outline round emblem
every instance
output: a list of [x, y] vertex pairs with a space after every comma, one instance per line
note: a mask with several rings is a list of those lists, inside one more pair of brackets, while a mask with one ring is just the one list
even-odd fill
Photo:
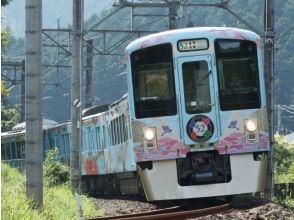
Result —
[[214, 126], [210, 118], [207, 117], [203, 115], [196, 115], [189, 120], [187, 124], [187, 133], [188, 135], [193, 141], [198, 142], [204, 142], [211, 138], [211, 137], [213, 134], [214, 130]]

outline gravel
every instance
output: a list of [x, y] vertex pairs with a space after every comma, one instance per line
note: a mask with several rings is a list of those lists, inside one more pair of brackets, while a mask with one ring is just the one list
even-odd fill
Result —
[[[261, 220], [294, 220], [294, 214], [293, 210], [263, 199], [259, 199], [249, 195], [244, 196], [240, 196], [236, 197], [233, 201], [233, 206], [234, 210], [225, 214], [221, 214], [213, 215], [197, 218], [197, 220], [217, 220], [221, 219], [232, 220], [254, 220], [252, 219]], [[174, 201], [172, 202], [147, 202], [141, 197], [129, 197], [121, 196], [123, 197], [110, 198], [112, 197], [104, 198], [96, 198], [95, 200], [97, 209], [103, 209], [105, 216], [113, 216], [131, 214], [152, 211], [173, 206], [180, 205], [179, 202]]]

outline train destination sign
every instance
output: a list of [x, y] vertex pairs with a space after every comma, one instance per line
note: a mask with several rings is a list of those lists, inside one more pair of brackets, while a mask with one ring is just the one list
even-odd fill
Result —
[[209, 45], [208, 44], [208, 40], [203, 38], [201, 39], [196, 39], [182, 40], [178, 41], [178, 50], [182, 52], [187, 51], [205, 50], [208, 49]]

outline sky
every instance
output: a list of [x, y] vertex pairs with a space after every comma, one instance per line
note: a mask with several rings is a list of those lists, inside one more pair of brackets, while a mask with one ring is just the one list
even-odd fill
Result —
[[[57, 28], [58, 20], [60, 20], [60, 27], [68, 27], [68, 25], [72, 23], [72, 4], [73, 0], [43, 0], [42, 4], [43, 22], [43, 28]], [[9, 26], [12, 32], [15, 37], [24, 37], [25, 33], [25, 0], [13, 0], [5, 7], [1, 8], [1, 28]], [[84, 0], [84, 6], [85, 20], [89, 18], [92, 14], [99, 14], [102, 10], [111, 8], [113, 0]]]

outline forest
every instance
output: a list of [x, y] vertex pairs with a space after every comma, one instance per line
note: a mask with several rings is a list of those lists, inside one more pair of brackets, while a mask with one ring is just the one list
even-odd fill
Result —
[[[107, 38], [106, 45], [103, 44], [102, 37], [98, 32], [91, 32], [85, 36], [85, 41], [89, 39], [93, 39], [94, 47], [101, 52], [105, 48], [110, 53], [122, 54], [119, 56], [107, 56], [95, 55], [93, 59], [93, 97], [91, 97], [94, 105], [101, 105], [108, 104], [121, 97], [127, 90], [127, 83], [123, 59], [123, 52], [126, 45], [138, 36], [124, 33], [108, 33]], [[294, 16], [294, 1], [288, 0], [275, 0], [275, 62], [274, 66], [275, 82], [275, 94], [274, 101], [275, 105], [287, 105], [294, 104], [294, 80], [293, 76], [294, 62], [294, 28], [293, 24]], [[43, 46], [43, 63], [44, 67], [43, 84], [43, 107], [44, 117], [59, 122], [64, 122], [70, 120], [70, 56], [67, 56], [60, 48]], [[251, 29], [225, 10], [217, 7], [186, 7], [178, 9], [177, 28], [185, 28], [189, 22], [196, 26], [224, 26]], [[228, 7], [235, 13], [261, 33], [263, 33], [264, 4], [264, 0], [250, 0], [246, 1], [238, 0], [230, 0]], [[135, 17], [132, 24], [134, 30], [140, 30], [156, 32], [163, 31], [168, 29], [168, 10], [165, 8], [136, 8], [136, 14], [157, 14], [162, 16], [150, 17]], [[130, 8], [124, 8], [99, 25], [96, 29], [130, 30], [131, 26]], [[4, 29], [10, 33], [8, 39], [9, 43], [2, 52], [1, 57], [24, 57], [25, 51], [25, 42], [24, 38], [15, 37], [9, 26]], [[13, 106], [20, 103], [20, 86], [16, 85], [8, 94], [2, 98], [6, 105]], [[99, 15], [94, 14], [87, 19], [84, 26], [85, 30], [109, 14], [115, 9], [111, 8], [101, 12]], [[68, 36], [64, 33], [58, 32], [54, 32], [49, 35], [62, 45], [69, 46]], [[294, 127], [293, 118], [285, 114], [282, 123], [289, 130], [293, 131]], [[83, 85], [85, 87], [86, 57], [86, 42], [84, 48]], [[205, 1], [193, 1], [193, 3], [216, 3], [221, 1], [215, 0], [209, 0]], [[45, 35], [43, 38], [44, 45], [49, 44], [50, 40]], [[54, 13], [54, 7], [52, 7], [48, 13]], [[53, 67], [57, 62], [60, 66], [59, 68]], [[83, 89], [83, 98], [85, 101], [85, 88]], [[59, 28], [71, 28], [69, 26]], [[6, 86], [9, 87], [9, 81]]]

